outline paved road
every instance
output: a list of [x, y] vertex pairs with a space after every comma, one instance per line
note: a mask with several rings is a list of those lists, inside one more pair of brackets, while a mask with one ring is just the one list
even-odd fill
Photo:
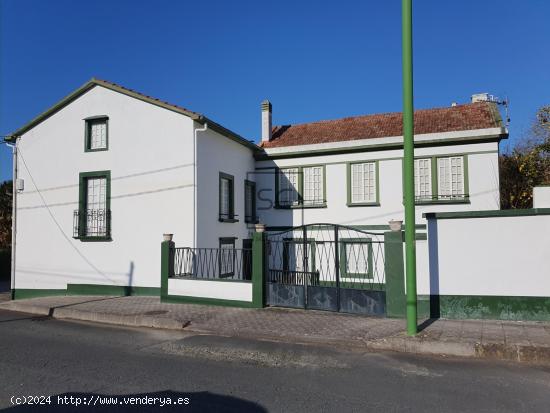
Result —
[[[56, 320], [0, 310], [0, 340], [2, 353], [0, 363], [0, 411], [113, 412], [129, 411], [234, 412], [316, 412], [419, 411], [548, 412], [550, 408], [550, 368], [473, 360], [448, 360], [414, 357], [405, 355], [345, 353], [318, 347], [290, 345], [207, 336], [194, 336], [181, 332], [146, 329], [131, 329]], [[51, 395], [50, 405], [34, 406], [24, 405], [12, 406], [10, 396]], [[100, 405], [108, 400], [115, 402], [110, 396], [118, 396], [116, 407]], [[157, 406], [145, 405], [147, 396], [156, 397]], [[182, 404], [160, 407], [167, 399]], [[70, 404], [72, 395], [72, 403], [96, 403], [95, 407]], [[142, 405], [128, 405], [131, 396]]]

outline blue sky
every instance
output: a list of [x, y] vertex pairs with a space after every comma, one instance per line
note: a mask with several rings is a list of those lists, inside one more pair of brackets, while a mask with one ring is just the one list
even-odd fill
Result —
[[[400, 1], [215, 1], [148, 1], [0, 0], [1, 13], [0, 42], [0, 133], [4, 135], [16, 129], [94, 76], [114, 82], [203, 113], [249, 139], [257, 139], [260, 134], [260, 102], [266, 98], [272, 100], [274, 124], [299, 123], [361, 114], [401, 110], [401, 5]], [[526, 133], [537, 108], [550, 102], [550, 24], [550, 3], [546, 0], [464, 0], [460, 1], [416, 0], [414, 6], [415, 107], [422, 108], [449, 105], [452, 101], [467, 102], [472, 93], [487, 92], [511, 99], [511, 145]], [[11, 153], [3, 144], [0, 150], [0, 181], [11, 177]]]

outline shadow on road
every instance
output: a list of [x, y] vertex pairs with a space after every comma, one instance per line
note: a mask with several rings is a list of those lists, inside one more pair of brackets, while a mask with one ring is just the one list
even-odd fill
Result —
[[[216, 394], [208, 392], [194, 392], [186, 393], [167, 390], [161, 392], [124, 395], [113, 395], [89, 393], [65, 393], [51, 396], [49, 400], [44, 398], [41, 404], [22, 404], [0, 410], [4, 412], [26, 412], [31, 411], [64, 413], [77, 411], [104, 412], [183, 412], [235, 412], [268, 413], [265, 408], [256, 403], [235, 397]], [[41, 402], [38, 398], [35, 402]]]

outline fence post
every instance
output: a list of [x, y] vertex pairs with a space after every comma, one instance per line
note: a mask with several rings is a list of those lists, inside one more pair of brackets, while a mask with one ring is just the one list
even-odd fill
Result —
[[385, 269], [386, 293], [386, 313], [388, 317], [403, 318], [406, 316], [405, 278], [403, 252], [403, 231], [391, 231], [384, 233]]
[[264, 291], [265, 285], [264, 271], [265, 265], [265, 232], [257, 232], [253, 234], [252, 255], [252, 301], [253, 307], [258, 308], [264, 307], [265, 299]]
[[172, 252], [175, 245], [173, 241], [165, 239], [161, 244], [161, 280], [160, 295], [161, 301], [167, 298], [168, 294], [168, 279], [171, 274], [173, 274], [174, 265]]

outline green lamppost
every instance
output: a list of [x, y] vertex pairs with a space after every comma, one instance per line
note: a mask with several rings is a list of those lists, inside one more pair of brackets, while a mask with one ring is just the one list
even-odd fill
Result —
[[413, 95], [413, 69], [412, 46], [412, 0], [402, 0], [402, 61], [403, 83], [403, 125], [404, 147], [404, 194], [405, 216], [406, 284], [406, 297], [407, 333], [414, 336], [417, 332], [417, 303], [416, 270], [415, 227], [414, 170], [414, 118]]

